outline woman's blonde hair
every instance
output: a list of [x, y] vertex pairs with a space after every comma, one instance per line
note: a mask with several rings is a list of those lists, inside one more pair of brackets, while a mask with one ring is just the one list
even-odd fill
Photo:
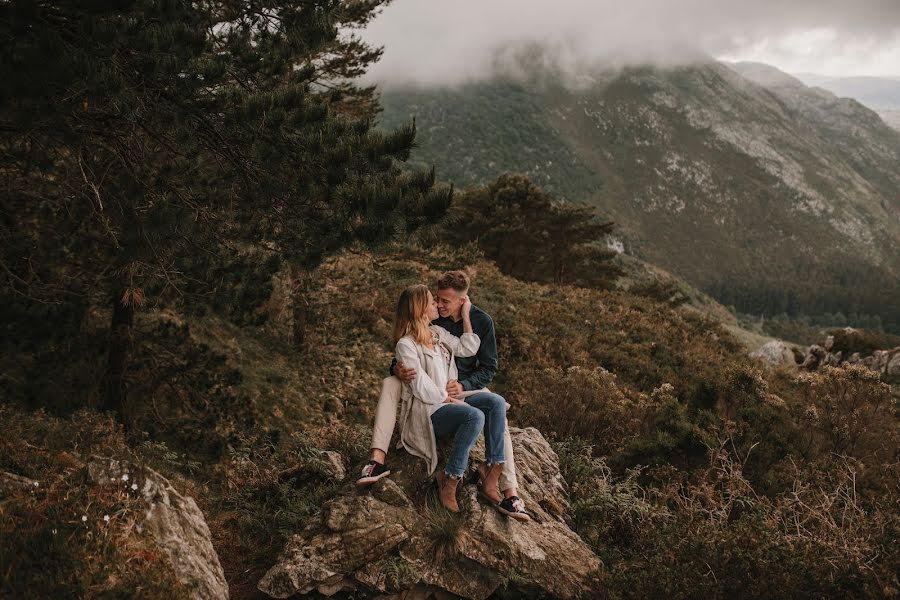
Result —
[[402, 292], [397, 305], [393, 334], [395, 343], [401, 338], [407, 335], [412, 336], [415, 342], [421, 344], [427, 344], [431, 342], [431, 334], [428, 328], [429, 324], [428, 313], [430, 291], [426, 285], [418, 284], [407, 288]]

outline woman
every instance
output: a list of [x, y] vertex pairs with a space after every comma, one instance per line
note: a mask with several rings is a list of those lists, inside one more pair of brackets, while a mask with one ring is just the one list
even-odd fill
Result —
[[[458, 338], [440, 327], [429, 324], [438, 317], [437, 306], [428, 288], [423, 285], [414, 285], [403, 291], [398, 302], [394, 331], [397, 361], [416, 369], [418, 374], [411, 383], [403, 385], [400, 424], [400, 443], [409, 453], [425, 459], [431, 474], [437, 466], [436, 436], [453, 435], [452, 446], [445, 466], [437, 475], [440, 502], [451, 511], [457, 513], [456, 488], [467, 467], [469, 454], [485, 424], [484, 412], [460, 400], [450, 397], [446, 390], [447, 382], [457, 378], [456, 356], [466, 357], [475, 355], [480, 345], [480, 338], [473, 333], [469, 315], [471, 303], [466, 296], [461, 315], [464, 333]], [[498, 448], [486, 447], [486, 455], [494, 457], [494, 462], [485, 472], [486, 485], [495, 485], [502, 468], [504, 448], [501, 442]], [[502, 428], [498, 435], [485, 435], [486, 440], [503, 439], [504, 421], [494, 419], [491, 426]]]

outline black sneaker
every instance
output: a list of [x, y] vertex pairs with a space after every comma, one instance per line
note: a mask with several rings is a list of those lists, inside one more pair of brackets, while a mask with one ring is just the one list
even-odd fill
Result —
[[501, 512], [512, 518], [522, 522], [526, 522], [531, 520], [530, 516], [525, 510], [524, 502], [517, 496], [513, 496], [503, 499], [496, 507]]
[[373, 460], [371, 460], [362, 468], [362, 475], [357, 481], [357, 485], [361, 486], [370, 485], [382, 478], [390, 474], [390, 469], [386, 465]]

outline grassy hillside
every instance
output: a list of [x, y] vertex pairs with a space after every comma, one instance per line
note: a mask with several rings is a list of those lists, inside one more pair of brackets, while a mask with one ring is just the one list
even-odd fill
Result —
[[[897, 562], [898, 519], [890, 500], [897, 492], [898, 412], [888, 388], [859, 369], [835, 369], [812, 375], [764, 371], [748, 362], [744, 349], [719, 321], [686, 304], [679, 307], [634, 293], [524, 283], [501, 274], [491, 263], [474, 261], [472, 299], [495, 318], [501, 361], [495, 388], [510, 400], [512, 424], [537, 427], [554, 442], [570, 487], [573, 526], [605, 561], [608, 597], [772, 594], [772, 589], [817, 596], [882, 596], [899, 587], [890, 566]], [[131, 374], [133, 428], [129, 432], [91, 411], [70, 413], [58, 402], [52, 415], [25, 408], [25, 394], [7, 396], [2, 409], [7, 430], [0, 451], [0, 469], [54, 484], [53, 490], [8, 498], [0, 517], [0, 532], [29, 531], [20, 544], [37, 546], [56, 527], [67, 535], [81, 526], [52, 516], [71, 509], [61, 498], [85, 490], [72, 477], [84, 452], [145, 461], [176, 481], [179, 488], [197, 498], [209, 523], [234, 598], [257, 598], [256, 583], [292, 532], [303, 526], [338, 487], [318, 474], [314, 458], [320, 448], [340, 452], [352, 477], [366, 453], [378, 387], [391, 358], [390, 326], [396, 296], [409, 283], [432, 282], [440, 271], [460, 265], [449, 249], [398, 249], [379, 256], [349, 253], [328, 261], [314, 273], [317, 284], [308, 297], [312, 319], [309, 352], [299, 354], [290, 348], [285, 279], [276, 274], [270, 299], [259, 307], [259, 325], [237, 325], [211, 311], [150, 310], [139, 314], [141, 368]], [[118, 589], [108, 575], [134, 556], [104, 547], [65, 545], [53, 556], [67, 556], [52, 579], [37, 576], [34, 559], [0, 552], [4, 581], [37, 597]], [[157, 556], [144, 584], [149, 594], [171, 585], [163, 560]], [[88, 353], [67, 357], [72, 371], [96, 369], [103, 357]], [[93, 579], [71, 584], [71, 575], [93, 564]], [[75, 385], [67, 402], [77, 406], [83, 399]], [[100, 498], [92, 511], [113, 500]]]

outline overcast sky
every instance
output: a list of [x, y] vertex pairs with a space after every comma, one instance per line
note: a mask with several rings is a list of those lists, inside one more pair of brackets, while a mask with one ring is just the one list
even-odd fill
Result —
[[363, 32], [364, 39], [386, 48], [382, 60], [371, 69], [370, 78], [384, 82], [453, 83], [486, 76], [509, 62], [509, 58], [523, 42], [537, 42], [551, 49], [556, 61], [575, 72], [587, 64], [679, 63], [704, 55], [726, 60], [751, 60], [765, 62], [788, 72], [808, 72], [836, 76], [866, 75], [900, 77], [900, 0], [647, 0], [395, 0]]

